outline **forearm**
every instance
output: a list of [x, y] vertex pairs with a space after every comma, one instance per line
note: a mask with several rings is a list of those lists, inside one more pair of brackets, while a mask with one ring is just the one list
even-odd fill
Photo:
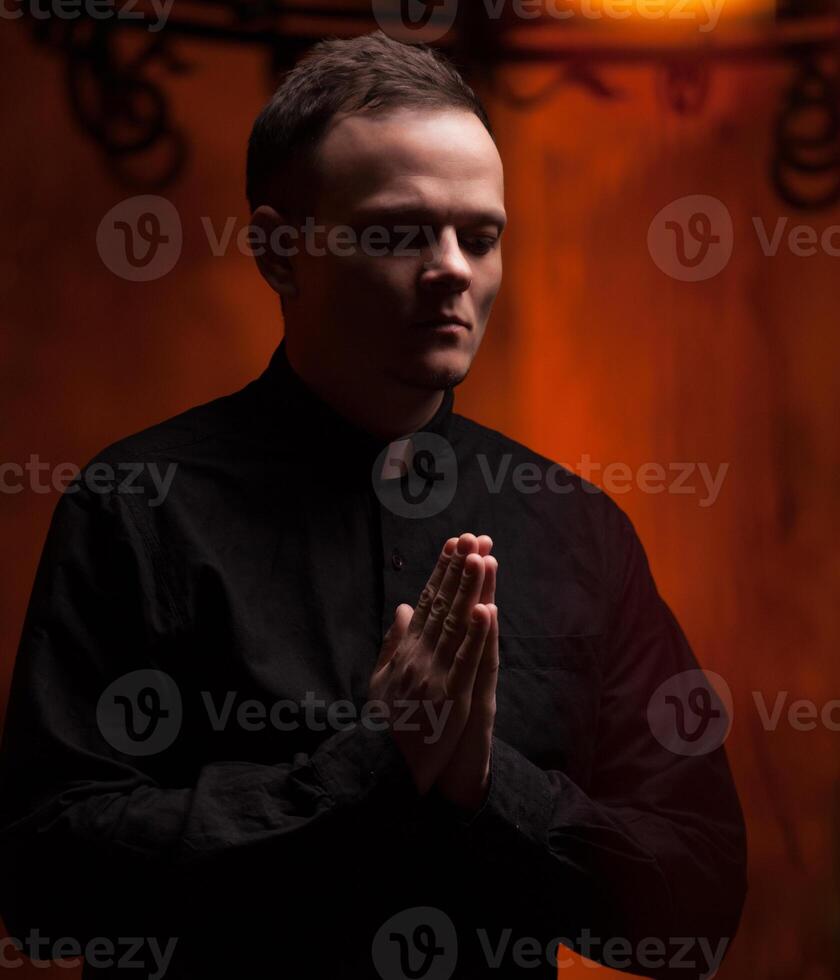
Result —
[[[352, 877], [368, 834], [407, 820], [418, 797], [412, 779], [389, 732], [375, 732], [359, 727], [330, 736], [311, 756], [297, 755], [293, 764], [262, 765], [231, 761], [204, 765], [192, 787], [163, 789], [130, 767], [108, 762], [110, 780], [63, 788], [57, 783], [51, 796], [25, 814], [36, 787], [22, 784], [6, 766], [0, 813], [0, 857], [5, 868], [1, 912], [17, 936], [36, 926], [52, 935], [100, 935], [108, 923], [123, 930], [155, 921], [157, 931], [166, 927], [167, 915], [176, 925], [186, 908], [247, 901], [255, 871], [269, 863], [288, 880], [294, 880], [293, 869], [333, 868]], [[292, 896], [276, 890], [278, 908]], [[163, 907], [171, 900], [171, 914]]]
[[491, 791], [485, 806], [469, 821], [448, 812], [476, 881], [476, 895], [489, 922], [521, 931], [522, 936], [535, 937], [543, 948], [557, 936], [584, 955], [618, 969], [661, 978], [702, 976], [724, 956], [736, 932], [745, 893], [743, 825], [736, 799], [721, 800], [719, 811], [695, 818], [594, 800], [561, 771], [542, 771], [501, 739], [493, 738]]

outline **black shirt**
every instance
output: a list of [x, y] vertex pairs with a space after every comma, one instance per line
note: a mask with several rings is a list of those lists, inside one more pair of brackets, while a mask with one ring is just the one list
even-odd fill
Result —
[[[391, 446], [353, 427], [320, 401], [292, 371], [281, 342], [264, 373], [245, 387], [117, 442], [97, 455], [58, 500], [34, 584], [15, 667], [2, 748], [0, 909], [10, 933], [22, 942], [36, 928], [49, 957], [58, 938], [73, 937], [86, 952], [85, 977], [109, 977], [108, 963], [157, 962], [151, 948], [175, 940], [165, 977], [350, 977], [555, 976], [556, 936], [593, 959], [649, 976], [688, 978], [706, 974], [734, 937], [745, 896], [746, 831], [723, 746], [727, 709], [702, 674], [679, 626], [656, 590], [642, 546], [628, 518], [604, 492], [505, 436], [454, 413], [451, 390], [427, 427]], [[398, 603], [415, 604], [445, 540], [466, 531], [491, 534], [499, 564], [500, 667], [489, 798], [470, 820], [435, 792], [418, 798], [407, 767], [380, 715], [364, 713], [370, 675]], [[402, 471], [382, 465], [408, 444], [412, 454]]]

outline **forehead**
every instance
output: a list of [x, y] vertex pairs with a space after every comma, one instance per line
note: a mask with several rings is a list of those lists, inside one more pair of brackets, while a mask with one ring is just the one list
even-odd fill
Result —
[[347, 211], [359, 207], [386, 206], [390, 203], [410, 203], [449, 210], [455, 205], [502, 208], [504, 194], [502, 162], [492, 138], [476, 114], [460, 110], [425, 110], [401, 109], [378, 114], [354, 114], [335, 117], [323, 138], [318, 149], [318, 170], [322, 180], [320, 202], [331, 211]]

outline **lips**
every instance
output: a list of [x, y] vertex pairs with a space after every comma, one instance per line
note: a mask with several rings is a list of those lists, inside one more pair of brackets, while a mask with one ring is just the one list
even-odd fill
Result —
[[417, 325], [422, 327], [426, 327], [460, 325], [470, 330], [470, 326], [468, 322], [454, 315], [440, 315], [429, 319], [421, 321], [419, 321]]

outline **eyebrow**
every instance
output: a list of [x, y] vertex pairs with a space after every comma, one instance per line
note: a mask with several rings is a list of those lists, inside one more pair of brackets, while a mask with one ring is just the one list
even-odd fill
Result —
[[[432, 215], [432, 210], [421, 204], [402, 203], [388, 204], [378, 204], [364, 205], [355, 212], [357, 218], [373, 218], [386, 216], [391, 219], [396, 218], [409, 219]], [[507, 219], [503, 212], [494, 209], [462, 212], [459, 216], [466, 223], [471, 225], [488, 224], [496, 225], [501, 232], [506, 227]]]

